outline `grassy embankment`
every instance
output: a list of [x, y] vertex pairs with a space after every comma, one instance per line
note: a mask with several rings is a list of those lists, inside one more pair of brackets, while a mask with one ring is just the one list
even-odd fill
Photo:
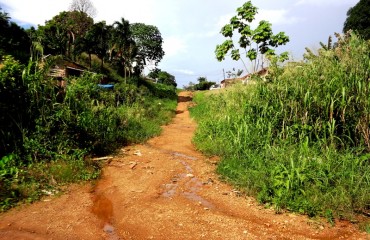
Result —
[[[198, 121], [198, 128], [194, 140], [196, 147], [207, 154], [218, 155], [222, 158], [217, 170], [225, 179], [243, 190], [246, 194], [254, 196], [262, 203], [274, 206], [277, 212], [286, 209], [311, 216], [324, 216], [333, 224], [336, 218], [343, 218], [353, 220], [355, 215], [369, 215], [370, 209], [370, 43], [353, 36], [339, 39], [337, 48], [327, 50], [321, 49], [318, 56], [310, 55], [305, 63], [290, 64], [284, 67], [272, 66], [268, 81], [246, 86], [238, 86], [216, 94], [196, 93], [195, 98], [197, 106], [191, 109], [192, 116]], [[370, 223], [365, 226], [369, 232]]]
[[170, 121], [175, 113], [177, 96], [173, 87], [148, 82], [140, 78], [132, 78], [124, 79], [111, 70], [107, 69], [108, 76], [116, 82], [114, 90], [104, 90], [97, 85], [101, 78], [99, 74], [86, 73], [81, 77], [67, 79], [68, 84], [65, 90], [56, 88], [56, 83], [46, 76], [48, 70], [47, 63], [40, 69], [34, 61], [28, 66], [24, 66], [10, 57], [3, 60], [0, 73], [0, 136], [0, 210], [6, 210], [21, 201], [34, 201], [44, 194], [59, 188], [67, 183], [76, 182], [83, 180], [96, 179], [100, 174], [101, 162], [92, 160], [92, 156], [103, 156], [112, 153], [121, 146], [144, 141], [151, 137], [159, 134], [161, 130], [160, 126]]

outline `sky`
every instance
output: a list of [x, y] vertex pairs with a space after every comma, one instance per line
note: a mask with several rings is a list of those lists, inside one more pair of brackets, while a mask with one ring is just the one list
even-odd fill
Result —
[[[229, 56], [222, 62], [217, 61], [214, 52], [217, 44], [221, 44], [225, 39], [220, 33], [221, 28], [229, 22], [230, 18], [236, 14], [236, 9], [244, 4], [245, 0], [234, 0], [230, 1], [222, 0], [129, 0], [91, 0], [97, 11], [95, 22], [105, 20], [109, 25], [123, 17], [131, 23], [143, 23], [156, 26], [159, 30], [164, 41], [163, 46], [165, 55], [158, 67], [162, 70], [174, 75], [179, 87], [186, 85], [190, 82], [196, 83], [199, 77], [206, 77], [209, 81], [220, 82], [224, 77], [224, 73], [234, 69], [245, 69], [241, 61], [232, 61]], [[290, 38], [290, 42], [286, 45], [278, 48], [277, 52], [289, 51], [292, 60], [301, 61], [306, 46], [314, 50], [318, 50], [320, 41], [326, 43], [329, 36], [336, 32], [341, 33], [348, 9], [357, 4], [359, 0], [252, 0], [252, 4], [258, 8], [257, 23], [261, 20], [268, 20], [272, 25], [272, 29], [275, 34], [281, 31], [285, 32]], [[24, 27], [42, 25], [60, 12], [68, 10], [72, 0], [0, 0], [0, 6], [3, 11], [7, 12], [13, 21]], [[147, 66], [146, 72], [154, 66]], [[250, 70], [250, 66], [247, 61], [247, 69]]]

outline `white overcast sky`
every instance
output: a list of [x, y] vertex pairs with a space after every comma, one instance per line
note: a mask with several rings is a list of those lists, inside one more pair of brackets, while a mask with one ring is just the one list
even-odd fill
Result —
[[[159, 65], [161, 69], [175, 75], [179, 88], [191, 81], [196, 83], [198, 77], [203, 76], [211, 81], [220, 82], [223, 78], [223, 69], [227, 71], [233, 68], [243, 69], [242, 63], [233, 61], [229, 59], [223, 62], [218, 62], [215, 57], [214, 51], [217, 44], [221, 44], [225, 40], [219, 32], [221, 27], [228, 22], [231, 17], [235, 15], [237, 9], [247, 1], [239, 0], [228, 1], [222, 0], [91, 0], [97, 11], [97, 15], [94, 20], [99, 21], [104, 20], [109, 24], [123, 17], [131, 23], [139, 22], [157, 26], [161, 33], [164, 40], [164, 49], [166, 54]], [[259, 8], [258, 20], [264, 19], [271, 22], [274, 34], [283, 31], [290, 37], [290, 42], [280, 50], [289, 51], [295, 60], [301, 60], [305, 47], [317, 49], [320, 41], [327, 42], [328, 36], [337, 32], [341, 33], [348, 9], [357, 4], [358, 0], [253, 0], [252, 3]], [[0, 0], [0, 6], [2, 10], [8, 12], [12, 20], [25, 27], [31, 25], [42, 25], [60, 12], [67, 11], [72, 0]]]

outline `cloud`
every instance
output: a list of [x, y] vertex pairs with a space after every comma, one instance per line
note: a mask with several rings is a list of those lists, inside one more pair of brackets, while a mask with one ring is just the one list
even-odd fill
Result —
[[[112, 24], [115, 21], [119, 21], [122, 17], [131, 22], [129, 23], [140, 22], [148, 24], [153, 23], [155, 16], [155, 5], [154, 1], [142, 0], [138, 0], [127, 2], [118, 2], [111, 0], [91, 0], [94, 6], [97, 10], [97, 15], [94, 21], [100, 21], [105, 20], [108, 24]], [[7, 11], [11, 12], [11, 17], [21, 23], [29, 23], [35, 25], [44, 25], [45, 21], [51, 19], [62, 11], [68, 11], [71, 0], [35, 0], [31, 1], [27, 0], [12, 0], [0, 4], [1, 5], [5, 5]], [[138, 14], [138, 10], [140, 10], [140, 14]]]
[[164, 38], [163, 48], [167, 57], [171, 57], [181, 53], [186, 53], [187, 51], [187, 46], [183, 38], [180, 38], [176, 36], [169, 36], [171, 37]]
[[11, 13], [10, 16], [11, 18], [20, 22], [23, 24], [27, 23], [35, 25], [43, 25], [46, 20], [50, 20], [53, 16], [57, 15], [59, 12], [68, 10], [70, 2], [63, 0], [52, 0], [54, 1], [46, 0], [36, 0], [32, 1], [24, 0], [13, 0], [11, 1], [7, 1], [5, 5], [10, 9], [6, 9]]
[[214, 37], [220, 34], [221, 28], [230, 22], [230, 19], [236, 14], [230, 14], [232, 13], [228, 14], [227, 14], [219, 16], [214, 22], [210, 24], [206, 24], [205, 26], [208, 30], [200, 34], [200, 37], [211, 38], [209, 37]]
[[281, 25], [292, 24], [298, 22], [300, 19], [296, 17], [290, 17], [289, 11], [284, 9], [277, 9], [273, 10], [267, 9], [260, 9], [259, 12], [256, 17], [255, 21], [258, 22], [262, 20], [266, 20], [270, 22], [273, 25]]
[[185, 69], [175, 69], [172, 71], [180, 73], [187, 75], [194, 75], [194, 71], [189, 70]]
[[337, 6], [350, 5], [354, 5], [359, 1], [357, 0], [319, 0], [300, 0], [294, 4], [297, 6], [304, 5], [323, 6]]
[[[131, 23], [138, 22], [148, 24], [153, 23], [155, 18], [154, 1], [142, 0], [128, 1], [124, 1], [118, 2], [111, 0], [95, 0], [92, 1], [94, 5], [98, 11], [97, 16], [95, 20], [100, 21], [105, 20], [109, 24], [111, 24], [115, 21], [119, 21], [123, 17]], [[138, 10], [141, 12], [138, 14]]]
[[[289, 15], [291, 15], [288, 10], [284, 9], [259, 9], [255, 19], [252, 23], [252, 28], [255, 28], [261, 20], [265, 20], [269, 21], [272, 25], [282, 25], [293, 24], [298, 22], [302, 20], [302, 19], [295, 17]], [[222, 27], [230, 22], [230, 20], [235, 14], [236, 13], [232, 14], [227, 14], [220, 16], [217, 20], [213, 25], [212, 30], [207, 31], [202, 34], [205, 37], [213, 37], [219, 34]]]

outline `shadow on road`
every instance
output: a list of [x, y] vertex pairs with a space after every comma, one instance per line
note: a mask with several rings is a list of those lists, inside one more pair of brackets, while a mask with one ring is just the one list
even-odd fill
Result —
[[192, 97], [188, 96], [178, 96], [178, 102], [187, 102], [192, 101]]

